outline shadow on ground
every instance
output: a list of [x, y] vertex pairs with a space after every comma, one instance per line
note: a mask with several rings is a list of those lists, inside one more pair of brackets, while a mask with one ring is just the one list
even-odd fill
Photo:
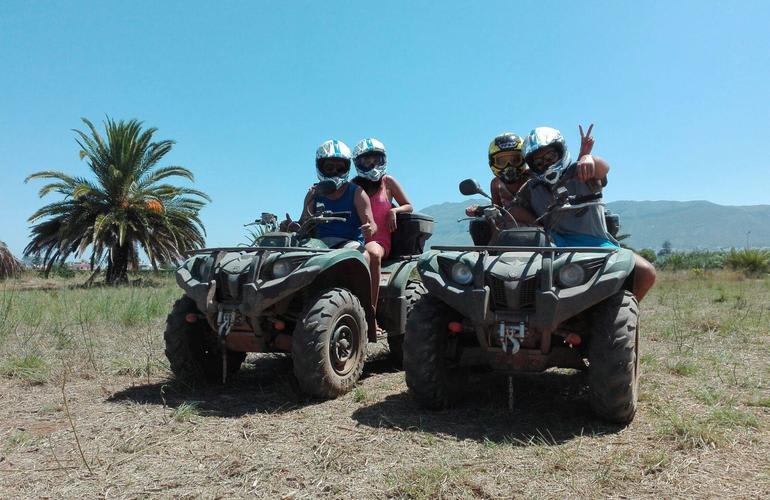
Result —
[[494, 373], [471, 373], [457, 388], [453, 405], [448, 409], [436, 412], [420, 409], [407, 392], [389, 396], [384, 400], [358, 409], [351, 417], [362, 425], [448, 435], [456, 438], [524, 446], [532, 444], [557, 445], [583, 435], [601, 435], [619, 432], [624, 427], [602, 423], [590, 411], [584, 373], [547, 372], [535, 375], [521, 375], [514, 377], [514, 410], [508, 410], [508, 380], [506, 376]]
[[[236, 376], [229, 379], [226, 385], [214, 384], [201, 387], [190, 387], [171, 380], [165, 382], [133, 386], [113, 394], [107, 401], [114, 402], [132, 401], [136, 403], [161, 405], [175, 408], [183, 403], [195, 402], [203, 415], [226, 417], [240, 417], [244, 415], [258, 413], [282, 413], [292, 411], [302, 407], [323, 402], [323, 400], [310, 398], [301, 393], [294, 375], [291, 357], [283, 354], [250, 355]], [[367, 361], [361, 380], [373, 375], [395, 371], [392, 365], [386, 358], [379, 356]]]

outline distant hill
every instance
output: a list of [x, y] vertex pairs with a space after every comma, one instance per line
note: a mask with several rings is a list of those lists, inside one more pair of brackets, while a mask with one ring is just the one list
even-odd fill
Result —
[[[619, 201], [606, 204], [610, 210], [621, 216], [621, 233], [628, 233], [632, 235], [626, 242], [634, 248], [648, 248], [659, 249], [666, 240], [670, 241], [674, 250], [715, 249], [746, 246], [747, 231], [751, 231], [748, 241], [752, 247], [770, 247], [770, 205], [740, 206], [725, 206], [705, 201]], [[467, 231], [468, 222], [457, 223], [457, 219], [464, 217], [464, 207], [474, 203], [483, 204], [483, 200], [468, 200], [462, 202], [433, 205], [420, 211], [436, 218], [435, 234], [429, 241], [429, 245], [448, 244], [471, 244]]]

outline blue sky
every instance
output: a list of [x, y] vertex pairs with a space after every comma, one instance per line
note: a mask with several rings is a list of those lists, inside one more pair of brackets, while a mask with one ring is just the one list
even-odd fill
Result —
[[263, 211], [295, 213], [308, 186], [315, 180], [314, 151], [321, 141], [335, 136], [351, 145], [367, 135], [380, 138], [389, 149], [389, 171], [400, 180], [417, 207], [462, 199], [456, 184], [469, 175], [487, 182], [486, 148], [493, 135], [508, 130], [524, 134], [535, 126], [548, 124], [563, 130], [573, 151], [578, 145], [577, 123], [595, 122], [596, 152], [612, 164], [606, 200], [705, 199], [723, 204], [767, 204], [770, 173], [767, 149], [770, 126], [770, 1], [601, 2], [363, 2], [41, 2], [3, 0], [0, 7], [0, 238], [19, 254], [28, 240], [27, 217], [43, 203], [37, 196], [41, 182], [22, 183], [27, 174], [48, 168], [85, 175], [71, 128], [81, 128], [80, 116], [100, 123], [105, 115], [118, 119], [138, 118], [159, 129], [157, 136], [178, 141], [166, 164], [184, 165], [196, 174], [196, 186], [214, 198], [202, 214], [212, 246], [243, 241], [243, 225]]

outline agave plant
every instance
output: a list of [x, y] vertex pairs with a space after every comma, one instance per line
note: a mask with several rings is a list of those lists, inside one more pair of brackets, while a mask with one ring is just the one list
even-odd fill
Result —
[[30, 217], [32, 239], [23, 252], [28, 256], [41, 256], [48, 271], [56, 262], [62, 264], [70, 255], [83, 256], [89, 249], [92, 266], [107, 260], [106, 279], [107, 283], [126, 282], [129, 265], [138, 267], [140, 249], [145, 252], [153, 268], [179, 260], [185, 252], [204, 246], [205, 231], [198, 213], [210, 198], [203, 192], [162, 182], [168, 178], [179, 177], [194, 181], [193, 173], [181, 166], [156, 167], [158, 163], [172, 148], [174, 140], [153, 141], [156, 128], [142, 129], [142, 121], [116, 121], [107, 118], [105, 125], [106, 137], [102, 137], [90, 121], [82, 118], [91, 133], [75, 130], [81, 158], [88, 162], [93, 178], [71, 176], [59, 171], [43, 171], [32, 174], [25, 181], [44, 179], [53, 181], [40, 188], [39, 194], [41, 198], [53, 192], [63, 195], [63, 199], [44, 206]]

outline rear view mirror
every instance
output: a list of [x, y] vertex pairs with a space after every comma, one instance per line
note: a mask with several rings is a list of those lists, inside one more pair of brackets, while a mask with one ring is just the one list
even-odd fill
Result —
[[474, 195], [478, 194], [483, 196], [489, 199], [492, 199], [488, 194], [484, 192], [477, 180], [473, 179], [465, 179], [460, 183], [459, 188], [460, 192], [464, 195]]
[[460, 192], [464, 195], [472, 195], [479, 194], [481, 188], [477, 180], [473, 179], [465, 179], [460, 183], [459, 188]]

